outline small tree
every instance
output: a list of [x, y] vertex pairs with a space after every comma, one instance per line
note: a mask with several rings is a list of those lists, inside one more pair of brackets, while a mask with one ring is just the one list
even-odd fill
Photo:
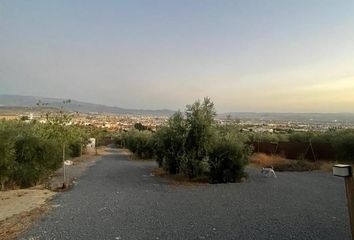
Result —
[[[67, 148], [69, 143], [75, 141], [75, 132], [73, 127], [70, 127], [72, 119], [71, 115], [63, 111], [63, 107], [59, 112], [51, 113], [46, 113], [47, 124], [45, 125], [46, 129], [43, 133], [47, 139], [55, 139], [61, 145], [62, 149], [63, 171], [64, 176], [63, 177], [65, 187], [66, 183], [66, 179], [65, 163], [67, 152], [68, 154]], [[68, 100], [63, 103], [69, 103]]]
[[215, 131], [214, 127], [215, 123], [214, 119], [216, 115], [213, 102], [208, 98], [204, 98], [204, 102], [197, 101], [191, 105], [187, 105], [186, 114], [186, 119], [188, 130], [185, 146], [187, 157], [184, 162], [184, 168], [183, 168], [187, 175], [191, 178], [195, 177], [199, 175], [204, 171], [202, 162], [206, 160], [211, 147], [212, 142], [212, 138]]
[[184, 118], [182, 113], [178, 111], [170, 118], [168, 122], [167, 127], [159, 129], [157, 135], [160, 137], [157, 141], [157, 152], [156, 154], [161, 162], [163, 159], [163, 165], [164, 169], [168, 171], [171, 174], [176, 174], [180, 172], [180, 166], [181, 162], [180, 160], [186, 153], [185, 148], [185, 144], [187, 133], [187, 129], [186, 122]]

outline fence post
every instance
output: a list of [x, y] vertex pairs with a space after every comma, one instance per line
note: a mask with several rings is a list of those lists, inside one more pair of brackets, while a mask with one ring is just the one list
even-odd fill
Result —
[[66, 188], [66, 179], [65, 164], [65, 144], [63, 144], [63, 187]]
[[354, 181], [353, 177], [352, 166], [348, 165], [338, 164], [333, 166], [333, 175], [341, 177], [344, 177], [345, 181], [346, 192], [347, 202], [350, 220], [351, 227], [351, 231], [352, 239], [354, 240]]
[[354, 240], [354, 181], [353, 176], [349, 176], [351, 177], [345, 177], [346, 192], [347, 200], [348, 207], [350, 220], [351, 226], [352, 239]]

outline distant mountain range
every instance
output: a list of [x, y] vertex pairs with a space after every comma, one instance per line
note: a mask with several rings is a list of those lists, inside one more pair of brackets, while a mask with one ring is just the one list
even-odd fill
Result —
[[44, 107], [49, 108], [47, 107], [58, 108], [63, 107], [63, 109], [70, 111], [75, 111], [85, 113], [102, 113], [125, 114], [143, 115], [162, 116], [168, 116], [172, 115], [175, 111], [165, 109], [157, 110], [133, 109], [128, 109], [117, 107], [98, 104], [83, 102], [74, 100], [70, 100], [70, 102], [63, 104], [63, 102], [68, 99], [48, 98], [31, 96], [11, 95], [0, 95], [0, 107], [36, 107], [38, 102], [42, 103]]
[[[44, 104], [44, 107], [49, 108], [57, 108], [62, 107], [66, 110], [71, 111], [76, 111], [84, 113], [101, 113], [124, 114], [160, 116], [171, 116], [175, 111], [166, 109], [156, 110], [134, 109], [127, 109], [118, 107], [103, 105], [72, 100], [69, 103], [63, 104], [64, 99], [28, 96], [14, 95], [0, 95], [0, 107], [23, 107], [27, 108], [32, 107], [36, 107], [36, 105], [39, 101]], [[312, 123], [354, 123], [354, 113], [275, 113], [259, 112], [261, 113], [253, 112], [231, 112], [229, 113], [222, 113], [218, 114], [218, 118], [225, 118], [229, 117], [233, 119], [252, 120], [277, 121], [296, 121]]]

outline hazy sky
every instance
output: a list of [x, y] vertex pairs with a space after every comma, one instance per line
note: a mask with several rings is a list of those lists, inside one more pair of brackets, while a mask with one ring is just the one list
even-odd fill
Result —
[[215, 102], [218, 112], [235, 111], [316, 112], [354, 112], [354, 0], [284, 0], [274, 1], [270, 0], [254, 1], [248, 0], [220, 1], [198, 0], [94, 1], [71, 1], [0, 0], [0, 94], [16, 94], [67, 98], [130, 108], [165, 108], [174, 109], [181, 108], [197, 99], [208, 95]]

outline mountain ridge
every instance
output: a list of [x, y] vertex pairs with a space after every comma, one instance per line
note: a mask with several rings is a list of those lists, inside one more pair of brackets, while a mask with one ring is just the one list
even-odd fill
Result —
[[91, 112], [103, 113], [126, 114], [149, 115], [163, 116], [162, 115], [168, 116], [172, 115], [175, 111], [167, 109], [159, 109], [155, 110], [147, 109], [131, 109], [92, 103], [74, 100], [70, 100], [70, 102], [64, 104], [63, 102], [68, 99], [56, 98], [18, 95], [0, 94], [0, 107], [34, 107], [39, 101], [47, 107], [56, 107], [54, 108], [63, 107], [65, 110], [82, 112], [86, 113]]
[[[45, 107], [52, 107], [57, 108], [62, 107], [66, 110], [87, 113], [101, 113], [124, 114], [141, 115], [164, 116], [170, 116], [177, 111], [166, 109], [149, 110], [145, 109], [132, 109], [85, 102], [75, 100], [71, 100], [70, 103], [62, 104], [67, 99], [44, 97], [3, 94], [0, 94], [0, 107], [35, 107], [38, 101], [40, 101], [45, 104]], [[228, 118], [228, 116], [233, 119], [261, 120], [266, 121], [287, 121], [316, 122], [345, 122], [354, 123], [354, 113], [294, 113], [290, 112], [286, 113], [276, 112], [226, 112], [224, 113], [219, 113], [217, 118]]]

